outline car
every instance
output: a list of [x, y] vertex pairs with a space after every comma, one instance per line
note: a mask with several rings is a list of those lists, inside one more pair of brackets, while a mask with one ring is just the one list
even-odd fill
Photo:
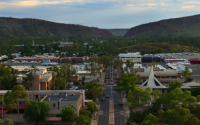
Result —
[[114, 84], [113, 87], [117, 87], [117, 84]]
[[106, 98], [109, 98], [109, 95], [106, 95]]
[[123, 105], [123, 102], [121, 101], [119, 101], [119, 105]]
[[101, 97], [101, 101], [104, 101], [103, 97], [102, 99]]

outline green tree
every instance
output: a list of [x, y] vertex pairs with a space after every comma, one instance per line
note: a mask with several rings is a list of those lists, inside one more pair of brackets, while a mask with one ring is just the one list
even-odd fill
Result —
[[64, 106], [66, 107], [62, 109], [60, 115], [62, 118], [62, 119], [69, 120], [73, 120], [75, 113], [76, 109], [77, 110], [73, 105], [69, 105], [68, 107]]
[[193, 80], [192, 78], [192, 74], [189, 70], [189, 67], [187, 66], [186, 65], [185, 70], [180, 74], [185, 78], [185, 82], [189, 82]]
[[192, 96], [195, 96], [200, 95], [200, 87], [196, 87], [198, 88], [191, 88], [190, 91]]
[[175, 82], [173, 81], [169, 83], [169, 87], [168, 88], [169, 92], [170, 92], [176, 89], [177, 88], [181, 88], [182, 84], [181, 82], [177, 81]]
[[82, 85], [85, 85], [85, 81], [86, 79], [85, 74], [82, 78], [82, 79], [81, 83], [82, 81]]
[[122, 60], [118, 59], [117, 58], [114, 62], [114, 68], [118, 70], [122, 68], [123, 62]]
[[4, 118], [4, 120], [0, 119], [0, 125], [13, 125], [13, 120], [8, 118]]
[[161, 108], [165, 110], [172, 109], [173, 109], [175, 105], [177, 105], [181, 102], [184, 107], [189, 107], [194, 106], [194, 105], [196, 102], [197, 101], [195, 97], [193, 96], [191, 96], [191, 92], [189, 91], [183, 92], [180, 88], [176, 88], [176, 89], [167, 94], [164, 94], [154, 102], [153, 101], [152, 110], [157, 111]]
[[200, 123], [199, 119], [192, 114], [191, 114], [189, 109], [185, 108], [182, 108], [182, 106], [178, 106], [178, 105], [173, 108], [175, 109], [170, 110], [166, 110], [168, 111], [164, 112], [165, 111], [159, 112], [160, 113], [159, 115], [160, 119], [164, 122], [162, 123], [169, 124], [175, 125], [173, 124], [182, 125], [196, 125]]
[[96, 75], [101, 72], [99, 71], [103, 69], [103, 67], [102, 66], [97, 64], [98, 63], [90, 62], [89, 65], [86, 65], [85, 69], [90, 72], [90, 75], [94, 77], [94, 83], [96, 80]]
[[161, 92], [159, 90], [153, 91], [149, 87], [144, 89], [137, 87], [135, 87], [135, 89], [131, 91], [130, 89], [127, 99], [129, 105], [132, 110], [138, 107], [142, 107], [144, 112], [145, 108], [145, 106], [148, 105], [153, 102], [157, 100], [155, 99], [158, 99], [161, 94]]
[[62, 78], [64, 77], [58, 77], [55, 81], [54, 85], [53, 83], [52, 86], [52, 90], [61, 90], [65, 89], [65, 83], [66, 83], [64, 79]]
[[137, 80], [136, 74], [135, 73], [132, 73], [128, 74], [122, 74], [120, 79], [117, 83], [118, 87], [116, 90], [123, 93], [124, 94], [128, 95], [129, 91], [130, 90], [134, 90], [134, 89], [137, 85], [135, 83]]
[[133, 61], [132, 63], [131, 60], [127, 60], [126, 63], [126, 67], [133, 67], [134, 65]]
[[6, 107], [9, 109], [14, 108], [16, 108], [18, 113], [18, 122], [19, 120], [19, 102], [24, 101], [22, 102], [29, 103], [29, 95], [25, 89], [25, 87], [21, 85], [16, 85], [12, 88], [11, 92], [9, 91], [6, 93], [4, 98], [5, 106]]
[[87, 81], [86, 86], [87, 89], [85, 93], [88, 98], [94, 100], [92, 101], [96, 101], [96, 99], [100, 99], [102, 97], [103, 93], [102, 87], [101, 89], [100, 86], [102, 85], [96, 82], [95, 83], [89, 82], [88, 82]]
[[87, 107], [87, 108], [92, 114], [97, 110], [96, 103], [92, 101], [86, 103]]
[[65, 82], [72, 82], [72, 76], [75, 75], [76, 75], [76, 71], [74, 67], [73, 69], [73, 66], [69, 64], [65, 65], [66, 64], [62, 65], [61, 65], [59, 70], [60, 70], [61, 75], [64, 79], [65, 80], [67, 81]]
[[30, 70], [28, 73], [27, 72], [25, 77], [23, 77], [22, 84], [23, 85], [25, 86], [28, 91], [29, 89], [32, 85], [32, 80], [34, 79], [33, 74], [34, 73]]
[[11, 74], [3, 76], [2, 76], [0, 80], [0, 82], [3, 88], [5, 88], [5, 90], [11, 90], [12, 89], [15, 84], [16, 86], [16, 76], [14, 76]]
[[78, 115], [80, 116], [76, 118], [76, 125], [90, 125], [91, 123], [91, 118], [88, 117], [84, 115]]
[[158, 118], [150, 113], [150, 114], [146, 116], [144, 120], [140, 125], [158, 125], [159, 121], [159, 118]]
[[79, 113], [79, 117], [76, 118], [76, 125], [90, 125], [91, 123], [91, 119], [92, 115], [90, 111], [81, 109]]
[[38, 125], [39, 121], [40, 122], [46, 121], [48, 116], [49, 116], [50, 106], [46, 101], [41, 102], [35, 101], [31, 101], [27, 108], [24, 111], [24, 117], [27, 121], [28, 120], [35, 122]]
[[102, 57], [101, 55], [98, 59], [98, 62], [103, 64], [107, 66], [105, 67], [113, 65], [112, 58], [108, 56], [104, 55]]

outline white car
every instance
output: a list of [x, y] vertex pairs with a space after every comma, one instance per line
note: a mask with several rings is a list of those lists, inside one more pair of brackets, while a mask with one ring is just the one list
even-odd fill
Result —
[[114, 84], [113, 87], [117, 87], [117, 84]]

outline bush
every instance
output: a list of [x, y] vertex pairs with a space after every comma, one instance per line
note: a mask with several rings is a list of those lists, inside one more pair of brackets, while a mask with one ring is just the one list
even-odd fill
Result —
[[80, 82], [78, 81], [74, 81], [74, 85], [77, 85], [75, 86], [80, 85]]

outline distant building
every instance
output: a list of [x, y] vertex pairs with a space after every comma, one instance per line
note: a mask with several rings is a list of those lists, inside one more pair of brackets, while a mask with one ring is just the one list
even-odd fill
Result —
[[60, 42], [60, 43], [59, 47], [63, 47], [72, 46], [75, 44], [72, 42]]
[[131, 60], [129, 61], [136, 63], [141, 63], [141, 57], [142, 57], [140, 53], [141, 52], [137, 52], [133, 53], [129, 53], [123, 54], [122, 53], [118, 55], [118, 58], [122, 60], [124, 62], [128, 61], [126, 60]]

